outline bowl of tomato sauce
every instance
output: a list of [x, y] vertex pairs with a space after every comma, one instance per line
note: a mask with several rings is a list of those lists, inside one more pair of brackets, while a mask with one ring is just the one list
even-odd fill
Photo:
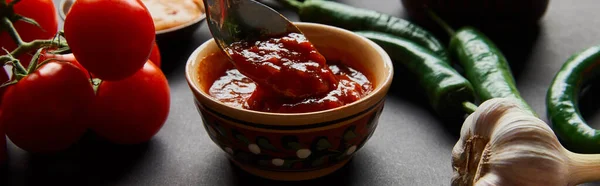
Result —
[[[233, 163], [249, 173], [269, 179], [291, 181], [312, 179], [327, 175], [344, 166], [375, 132], [393, 76], [393, 66], [390, 58], [384, 50], [370, 40], [344, 29], [320, 24], [296, 22], [302, 33], [291, 33], [258, 41], [236, 43], [225, 52], [219, 49], [213, 39], [206, 41], [191, 54], [186, 65], [186, 76], [189, 87], [193, 93], [194, 102], [202, 120], [197, 122], [203, 125], [210, 138]], [[227, 56], [232, 56], [231, 62]]]

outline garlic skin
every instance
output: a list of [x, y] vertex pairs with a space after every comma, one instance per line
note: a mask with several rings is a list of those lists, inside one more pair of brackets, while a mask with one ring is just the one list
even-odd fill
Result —
[[507, 98], [494, 98], [482, 103], [475, 112], [468, 116], [462, 126], [460, 139], [455, 145], [452, 152], [452, 160], [453, 172], [452, 185], [459, 186], [510, 185], [531, 186], [574, 185], [577, 183], [570, 183], [569, 172], [573, 167], [569, 165], [572, 160], [572, 153], [564, 149], [551, 129], [546, 123], [519, 107], [517, 102]]

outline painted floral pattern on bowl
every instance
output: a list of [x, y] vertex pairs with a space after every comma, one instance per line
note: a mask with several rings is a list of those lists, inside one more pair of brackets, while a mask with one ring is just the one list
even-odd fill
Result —
[[206, 108], [196, 101], [196, 105], [201, 114], [204, 126], [210, 137], [232, 160], [242, 164], [270, 171], [310, 171], [325, 168], [349, 159], [357, 150], [361, 148], [374, 132], [384, 105], [382, 101], [364, 112], [340, 120], [319, 124], [276, 128], [272, 126], [264, 126], [240, 121]]

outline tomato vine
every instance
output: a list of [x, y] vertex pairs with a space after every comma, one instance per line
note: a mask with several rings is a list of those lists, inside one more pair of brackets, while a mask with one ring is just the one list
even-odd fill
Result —
[[[0, 0], [0, 12], [4, 12], [0, 14], [0, 32], [7, 32], [12, 39], [17, 44], [17, 48], [12, 51], [6, 51], [6, 49], [2, 48], [7, 54], [0, 56], [0, 66], [11, 65], [13, 68], [13, 72], [15, 80], [4, 83], [0, 86], [0, 88], [16, 83], [23, 77], [39, 68], [44, 62], [40, 63], [40, 65], [30, 65], [30, 69], [26, 69], [16, 57], [32, 51], [37, 50], [30, 64], [36, 64], [40, 54], [43, 48], [57, 48], [56, 52], [60, 52], [68, 50], [68, 46], [64, 37], [64, 32], [59, 32], [54, 38], [45, 40], [35, 40], [28, 42], [24, 42], [12, 22], [22, 21], [36, 26], [41, 29], [44, 29], [34, 20], [15, 13], [13, 8], [16, 3], [20, 2], [20, 0], [14, 0], [8, 3], [4, 0]], [[46, 61], [50, 61], [54, 59], [49, 59]]]
[[[149, 58], [160, 64], [160, 54], [155, 41], [155, 31], [151, 15], [139, 0], [110, 1], [78, 0], [73, 6], [64, 23], [64, 32], [59, 30], [55, 15], [56, 9], [50, 0], [0, 0], [0, 90], [0, 127], [13, 144], [28, 152], [37, 153], [50, 153], [63, 150], [76, 143], [88, 128], [101, 137], [118, 144], [134, 144], [148, 141], [159, 131], [166, 120], [169, 112], [170, 96], [168, 81], [159, 67], [154, 65]], [[85, 19], [97, 20], [104, 15], [122, 18], [117, 20], [110, 18], [105, 22], [89, 21]], [[123, 9], [106, 15], [104, 10], [119, 9]], [[22, 117], [33, 115], [37, 117]], [[94, 28], [106, 28], [100, 30]]]

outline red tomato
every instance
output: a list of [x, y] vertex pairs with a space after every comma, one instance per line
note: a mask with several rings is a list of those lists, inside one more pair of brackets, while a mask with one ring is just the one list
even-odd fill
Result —
[[45, 53], [44, 51], [43, 55], [41, 55], [38, 61], [40, 63], [48, 59], [53, 58], [59, 61], [63, 62], [67, 62], [71, 63], [81, 69], [86, 75], [89, 79], [89, 74], [87, 70], [77, 61], [75, 57], [72, 53], [66, 54], [53, 54]]
[[[58, 22], [56, 14], [56, 9], [52, 0], [21, 0], [19, 3], [15, 4], [14, 9], [15, 13], [35, 20], [43, 29], [31, 24], [21, 21], [14, 22], [13, 24], [23, 40], [27, 43], [36, 39], [50, 39], [54, 37], [58, 30]], [[16, 44], [8, 34], [8, 33], [4, 31], [0, 33], [0, 48], [3, 47], [10, 51], [14, 50], [17, 47]], [[31, 53], [20, 56], [16, 56], [22, 63], [23, 65], [27, 67], [35, 51]], [[6, 54], [4, 50], [0, 50], [0, 55]], [[6, 2], [10, 2], [13, 0], [6, 0]]]
[[94, 98], [94, 91], [85, 74], [77, 67], [69, 63], [59, 62], [51, 62], [42, 66], [36, 71], [20, 80], [17, 84], [7, 87], [3, 101], [0, 118], [0, 122], [4, 125], [6, 134], [14, 144], [27, 151], [37, 153], [56, 152], [67, 148], [73, 144], [84, 134], [88, 120], [85, 115]]
[[[0, 67], [0, 84], [2, 84], [8, 81], [9, 79], [8, 75], [3, 67]], [[2, 103], [2, 98], [6, 88], [0, 88], [0, 106]]]
[[[86, 75], [89, 79], [89, 75], [88, 71], [79, 64], [72, 53], [63, 55], [51, 54], [46, 53], [46, 50], [43, 50], [38, 61], [40, 63], [46, 60], [46, 59], [53, 58], [57, 59], [58, 61], [69, 62], [73, 64], [82, 70]], [[0, 70], [0, 84], [7, 82], [9, 80], [8, 75], [5, 70], [2, 67]], [[6, 88], [0, 88], [0, 106], [2, 102], [2, 98]]]
[[170, 92], [167, 80], [160, 69], [150, 62], [147, 62], [142, 69], [141, 69], [132, 76], [120, 81], [104, 81], [100, 84], [96, 93], [96, 97], [90, 113], [91, 128], [100, 136], [114, 143], [121, 144], [135, 144], [145, 142], [149, 140], [161, 129], [167, 118], [170, 106]]
[[65, 36], [74, 55], [81, 64], [96, 77], [105, 80], [120, 80], [132, 75], [144, 66], [150, 55], [155, 38], [155, 30], [153, 20], [149, 12], [140, 0], [77, 0], [73, 5], [66, 17], [64, 24]]
[[[6, 162], [7, 158], [6, 145], [6, 139], [3, 126], [0, 123], [0, 165], [2, 165]], [[0, 111], [1, 112], [2, 112], [1, 110]], [[1, 113], [0, 114], [1, 116]]]
[[161, 58], [159, 49], [157, 44], [155, 42], [151, 53], [149, 57], [149, 60], [153, 62], [156, 66], [160, 68], [161, 66]]

